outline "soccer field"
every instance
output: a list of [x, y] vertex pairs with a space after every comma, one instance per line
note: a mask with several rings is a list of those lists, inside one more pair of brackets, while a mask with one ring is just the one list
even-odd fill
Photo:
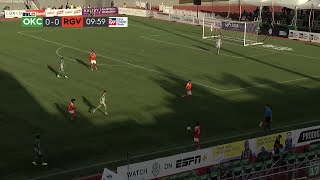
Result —
[[[84, 168], [73, 172], [77, 177], [82, 174], [101, 172], [104, 166], [114, 168], [115, 164], [97, 164], [102, 162], [126, 158], [127, 151], [134, 158], [138, 154], [164, 152], [169, 148], [172, 153], [186, 151], [193, 142], [192, 136], [186, 131], [186, 126], [192, 126], [199, 119], [202, 127], [202, 140], [207, 146], [228, 141], [256, 136], [265, 133], [257, 126], [263, 118], [264, 106], [267, 102], [272, 106], [274, 119], [272, 132], [317, 124], [320, 122], [319, 114], [320, 66], [319, 46], [289, 40], [260, 37], [268, 47], [264, 46], [243, 47], [239, 43], [223, 40], [221, 55], [216, 55], [214, 47], [214, 40], [202, 40], [202, 28], [193, 26], [136, 17], [129, 17], [129, 28], [37, 29], [20, 28], [20, 22], [0, 22], [0, 71], [1, 75], [0, 134], [1, 149], [0, 176], [4, 179], [23, 179], [54, 174], [62, 175], [57, 179], [71, 179], [58, 172], [93, 165], [97, 165], [94, 170], [85, 173]], [[31, 163], [33, 156], [33, 135], [36, 131], [41, 133], [42, 146], [45, 157], [49, 163], [48, 167], [34, 167]], [[107, 102], [109, 116], [105, 116], [102, 111], [93, 114], [88, 112], [90, 108], [98, 105], [100, 96], [105, 89], [108, 93]], [[75, 98], [79, 117], [76, 121], [71, 122], [66, 111], [71, 98]], [[59, 56], [65, 57], [66, 71], [69, 79], [57, 78], [55, 74], [59, 65]], [[92, 72], [88, 67], [90, 50], [97, 52], [98, 71]], [[193, 97], [191, 101], [181, 98], [185, 91], [185, 84], [190, 78], [193, 82]], [[293, 50], [275, 50], [274, 47], [287, 47]]]

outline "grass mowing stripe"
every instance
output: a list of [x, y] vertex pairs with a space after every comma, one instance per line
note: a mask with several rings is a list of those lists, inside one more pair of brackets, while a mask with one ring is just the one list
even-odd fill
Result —
[[[101, 63], [97, 64], [97, 65], [116, 67], [133, 67], [135, 66], [127, 65], [114, 65], [102, 63], [100, 64]], [[67, 48], [63, 46], [61, 47], [56, 50], [56, 54], [60, 57], [64, 57], [58, 53], [60, 52], [59, 51], [64, 48]], [[65, 57], [64, 58], [64, 59], [74, 62], [78, 62], [76, 60], [69, 58]]]
[[[209, 53], [214, 54], [212, 51], [205, 50], [197, 48], [192, 47], [179, 44], [175, 43], [173, 43], [165, 41], [158, 40], [147, 37], [141, 36], [141, 38], [157, 42], [167, 44], [181, 47], [191, 49], [200, 51]], [[244, 59], [244, 57], [236, 56], [229, 55], [225, 54], [221, 54], [219, 55], [226, 56], [239, 59]]]
[[[305, 80], [310, 80], [311, 78], [298, 78], [296, 79], [288, 80], [271, 83], [265, 84], [260, 84], [252, 86], [245, 87], [243, 88], [239, 88], [227, 90], [225, 90], [225, 92], [229, 92], [238, 91], [244, 90], [252, 88], [261, 87], [269, 86], [275, 84], [283, 84], [293, 82]], [[320, 77], [320, 76], [312, 76], [312, 78], [318, 78]]]
[[[283, 51], [273, 50], [265, 48], [261, 48], [258, 46], [246, 46], [250, 48], [262, 50], [276, 52], [281, 52], [283, 54], [295, 56], [308, 58], [311, 59], [320, 59], [319, 57], [316, 57], [303, 55], [292, 53], [285, 52]], [[146, 26], [132, 25], [134, 26], [142, 28], [149, 29], [157, 31], [164, 31], [162, 30], [153, 28], [145, 27]], [[227, 42], [223, 42], [225, 43], [234, 45], [243, 47], [243, 45], [238, 44], [226, 41]], [[199, 38], [198, 36], [188, 35], [190, 34], [185, 34], [185, 36], [193, 37], [195, 38]], [[213, 40], [211, 39], [206, 39], [209, 40]]]
[[[164, 75], [168, 77], [174, 78], [179, 80], [186, 81], [185, 79], [178, 77], [167, 74], [156, 70], [152, 69], [137, 65], [120, 60], [106, 56], [98, 54], [96, 55], [107, 59], [108, 59], [123, 63], [124, 64], [130, 65], [138, 68], [146, 70], [152, 72]], [[20, 31], [20, 32], [17, 33], [34, 38], [47, 42], [62, 46], [66, 47], [80, 51], [88, 53], [90, 53], [89, 51], [83, 50], [78, 48], [63, 44], [49, 40], [35, 36], [24, 33]], [[195, 84], [212, 89], [222, 92], [224, 92], [224, 90], [217, 88], [202, 84], [195, 82], [192, 83]]]
[[[239, 91], [252, 88], [268, 86], [274, 84], [281, 84], [298, 81], [305, 80], [311, 78], [298, 78], [300, 79], [295, 79], [291, 80], [281, 81], [273, 83], [256, 85], [250, 86], [248, 87], [225, 90], [213, 87], [203, 84], [195, 82], [193, 83], [207, 88], [208, 88], [216, 90], [222, 92], [226, 92]], [[130, 65], [130, 66], [135, 67], [164, 75], [170, 77], [181, 80], [185, 81], [184, 79], [174, 76], [155, 70], [140, 66], [130, 63], [116, 59], [102, 55], [97, 54], [97, 55], [107, 59], [113, 60], [119, 62]], [[20, 34], [35, 38], [44, 41], [59, 45], [69, 48], [88, 53], [90, 52], [74, 47], [56, 42], [31, 35], [21, 32], [17, 32]], [[178, 44], [153, 39], [143, 36], [140, 37], [146, 39], [147, 39], [163, 43], [194, 49], [202, 51], [211, 52], [209, 51], [203, 50], [196, 48], [186, 46]], [[274, 52], [271, 54], [274, 54], [278, 51], [271, 50]], [[320, 76], [312, 76], [316, 78]], [[242, 57], [236, 57], [239, 58], [244, 58]], [[265, 55], [267, 54], [263, 54], [261, 55]], [[229, 56], [231, 55], [227, 55], [225, 56]], [[154, 36], [156, 35], [151, 35]]]

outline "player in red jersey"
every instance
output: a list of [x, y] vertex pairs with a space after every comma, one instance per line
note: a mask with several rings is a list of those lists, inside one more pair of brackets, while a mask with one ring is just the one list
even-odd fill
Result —
[[91, 69], [93, 72], [94, 69], [97, 70], [96, 55], [93, 50], [90, 52], [90, 57]]
[[71, 116], [71, 120], [75, 120], [76, 118], [76, 114], [74, 102], [75, 102], [75, 99], [71, 99], [71, 100], [70, 104], [68, 108], [68, 112]]
[[185, 96], [191, 97], [192, 93], [192, 84], [191, 80], [189, 80], [186, 85], [186, 88], [187, 94], [182, 96], [183, 97], [187, 97]]
[[199, 145], [200, 135], [200, 124], [198, 120], [196, 123], [196, 125], [194, 129], [194, 140], [196, 149], [200, 149], [200, 143]]

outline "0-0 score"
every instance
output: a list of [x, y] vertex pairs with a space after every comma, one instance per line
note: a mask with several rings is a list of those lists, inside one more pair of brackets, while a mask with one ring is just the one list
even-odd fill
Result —
[[60, 17], [44, 17], [43, 21], [44, 23], [44, 27], [60, 27], [62, 26], [62, 22], [61, 24], [62, 18]]

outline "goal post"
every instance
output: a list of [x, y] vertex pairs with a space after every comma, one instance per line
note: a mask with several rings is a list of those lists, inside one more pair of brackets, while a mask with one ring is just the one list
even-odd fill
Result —
[[223, 20], [217, 19], [203, 18], [202, 23], [202, 29], [203, 39], [214, 38], [218, 37], [219, 36], [224, 39], [228, 39], [236, 42], [245, 46], [258, 45], [263, 44], [263, 42], [259, 42], [259, 35], [258, 35], [260, 28], [260, 22], [245, 22], [237, 21]]

